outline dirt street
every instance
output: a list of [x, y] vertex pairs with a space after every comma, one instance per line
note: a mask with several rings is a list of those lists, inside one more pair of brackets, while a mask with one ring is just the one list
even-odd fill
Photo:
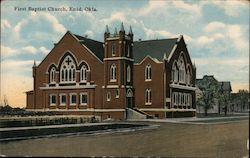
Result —
[[125, 133], [115, 133], [96, 135], [86, 135], [61, 137], [34, 139], [28, 140], [5, 142], [0, 144], [1, 148], [1, 155], [14, 156], [155, 156], [198, 157], [242, 157], [248, 155], [247, 143], [249, 128], [249, 120], [243, 120], [237, 122], [214, 124], [204, 124], [200, 125], [194, 124], [159, 123], [154, 123], [150, 122], [150, 124], [160, 124], [160, 127], [156, 129], [145, 130]]

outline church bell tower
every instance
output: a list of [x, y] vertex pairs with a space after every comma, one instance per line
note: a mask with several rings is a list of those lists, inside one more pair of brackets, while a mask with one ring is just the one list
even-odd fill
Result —
[[[133, 56], [133, 34], [131, 26], [127, 35], [124, 28], [123, 24], [122, 22], [118, 33], [116, 27], [113, 34], [110, 33], [107, 25], [104, 35], [104, 84], [103, 88], [104, 90], [103, 103], [104, 109], [124, 109], [124, 118], [125, 114], [126, 108], [132, 108], [134, 105], [134, 99], [133, 93], [134, 95], [133, 82], [133, 65], [134, 61]], [[112, 117], [112, 113], [106, 115]]]

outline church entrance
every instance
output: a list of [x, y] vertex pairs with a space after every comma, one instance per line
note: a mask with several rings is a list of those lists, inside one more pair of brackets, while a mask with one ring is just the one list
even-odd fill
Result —
[[129, 89], [127, 90], [126, 99], [126, 104], [127, 108], [133, 108], [134, 107], [133, 102], [133, 93], [131, 89]]

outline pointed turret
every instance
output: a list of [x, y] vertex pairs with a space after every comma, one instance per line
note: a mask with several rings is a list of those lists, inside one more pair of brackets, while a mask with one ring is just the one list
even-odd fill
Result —
[[105, 33], [109, 34], [109, 32], [110, 34], [109, 29], [107, 24], [106, 27]]
[[34, 78], [36, 76], [36, 72], [37, 66], [36, 65], [36, 61], [34, 59], [34, 65], [33, 63], [32, 72]]
[[34, 67], [36, 67], [36, 61], [34, 60], [33, 68]]
[[132, 35], [133, 35], [132, 29], [131, 25], [129, 29], [129, 34]]
[[120, 31], [123, 32], [125, 32], [123, 24], [123, 23], [122, 21]]
[[114, 35], [117, 35], [117, 28], [115, 28]]
[[108, 39], [110, 35], [109, 29], [107, 24], [106, 27], [104, 35], [104, 36], [105, 41], [107, 37]]
[[193, 68], [196, 69], [195, 60], [193, 63]]

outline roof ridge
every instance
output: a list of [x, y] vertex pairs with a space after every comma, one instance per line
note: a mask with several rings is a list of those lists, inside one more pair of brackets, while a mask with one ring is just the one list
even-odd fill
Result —
[[72, 33], [76, 36], [78, 36], [82, 38], [96, 42], [104, 44], [102, 43], [104, 42], [99, 41], [89, 38], [84, 37], [80, 35]]
[[177, 38], [171, 38], [157, 39], [148, 40], [134, 41], [135, 42], [144, 42], [157, 41], [170, 40], [177, 40], [179, 38], [175, 37]]

